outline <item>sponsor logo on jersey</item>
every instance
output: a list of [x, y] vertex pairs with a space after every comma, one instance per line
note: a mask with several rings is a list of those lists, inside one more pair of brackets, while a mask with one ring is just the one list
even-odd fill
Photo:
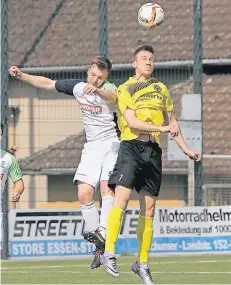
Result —
[[155, 99], [153, 100], [163, 100], [163, 95], [161, 94], [145, 94], [141, 96], [137, 99], [137, 102], [149, 100]]
[[158, 91], [156, 92], [161, 92], [162, 90], [162, 88], [158, 85], [154, 85], [154, 90]]
[[93, 114], [101, 114], [102, 112], [102, 108], [103, 107], [94, 105], [86, 104], [80, 104], [80, 107], [83, 112], [85, 111], [90, 113]]

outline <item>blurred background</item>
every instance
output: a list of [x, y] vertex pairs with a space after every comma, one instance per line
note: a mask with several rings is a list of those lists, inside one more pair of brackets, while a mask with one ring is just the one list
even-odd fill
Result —
[[[141, 5], [148, 1], [142, 0], [80, 0], [76, 1], [66, 0], [7, 0], [3, 0], [1, 13], [2, 33], [1, 47], [6, 51], [2, 59], [2, 101], [7, 100], [7, 109], [1, 108], [7, 119], [3, 123], [8, 127], [8, 146], [16, 145], [18, 149], [15, 155], [20, 162], [25, 184], [25, 191], [17, 205], [9, 203], [9, 208], [26, 209], [54, 209], [79, 207], [76, 192], [76, 186], [71, 182], [79, 161], [85, 138], [80, 110], [75, 98], [34, 88], [8, 76], [6, 71], [10, 65], [16, 65], [22, 68], [24, 72], [48, 77], [52, 79], [85, 79], [87, 69], [93, 57], [100, 54], [108, 56], [113, 63], [110, 79], [118, 86], [133, 75], [132, 63], [132, 54], [139, 45], [152, 44], [155, 50], [155, 70], [153, 75], [169, 87], [175, 105], [174, 114], [178, 120], [185, 121], [182, 112], [184, 95], [195, 94], [195, 82], [202, 85], [202, 119], [200, 123], [203, 128], [203, 134], [189, 122], [184, 134], [187, 142], [197, 140], [202, 143], [203, 162], [199, 171], [185, 158], [173, 158], [175, 150], [167, 136], [161, 137], [161, 146], [163, 150], [163, 183], [158, 202], [158, 206], [219, 205], [231, 205], [231, 199], [231, 33], [230, 0], [204, 0], [202, 8], [202, 42], [200, 37], [200, 26], [196, 28], [199, 34], [195, 34], [195, 26], [194, 1], [158, 0], [165, 12], [165, 20], [160, 27], [149, 30], [144, 29], [137, 23], [137, 12]], [[201, 81], [192, 74], [196, 64], [194, 59], [202, 60], [203, 73]], [[129, 206], [137, 208], [138, 203], [135, 191]], [[100, 194], [96, 191], [96, 199], [100, 204]], [[13, 186], [9, 181], [9, 198]], [[191, 110], [199, 106], [192, 105]]]

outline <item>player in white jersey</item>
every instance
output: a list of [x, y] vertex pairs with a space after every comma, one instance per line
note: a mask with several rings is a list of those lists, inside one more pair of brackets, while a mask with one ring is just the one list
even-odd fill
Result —
[[[14, 189], [12, 195], [12, 199], [11, 197], [12, 202], [18, 202], [22, 193], [23, 193], [24, 189], [24, 184], [22, 178], [22, 174], [18, 163], [16, 159], [12, 154], [7, 151], [0, 149], [1, 154], [0, 171], [0, 176], [1, 198], [1, 204], [0, 221], [1, 239], [0, 246], [2, 249], [2, 236], [3, 238], [2, 231], [3, 228], [2, 225], [3, 216], [2, 211], [2, 196], [5, 189], [5, 184], [8, 178], [8, 176], [10, 177], [14, 184]], [[3, 130], [3, 126], [1, 123], [0, 140], [2, 139]]]
[[[74, 181], [77, 185], [78, 197], [81, 206], [81, 210], [85, 223], [85, 228], [86, 232], [97, 232], [100, 241], [104, 246], [105, 230], [108, 214], [114, 202], [114, 194], [107, 185], [110, 173], [112, 172], [116, 161], [119, 148], [119, 140], [117, 136], [113, 115], [110, 111], [108, 103], [115, 100], [115, 96], [114, 91], [117, 87], [107, 80], [111, 67], [111, 63], [106, 57], [95, 57], [87, 73], [87, 82], [80, 80], [60, 80], [56, 81], [45, 77], [32, 75], [24, 73], [16, 66], [12, 66], [9, 71], [12, 76], [17, 78], [38, 88], [53, 91], [57, 91], [69, 95], [74, 96], [79, 104], [82, 112], [84, 125], [87, 141], [82, 152], [81, 160], [74, 177]], [[101, 214], [100, 217], [94, 201], [94, 192], [99, 184], [102, 200]], [[101, 254], [103, 251], [101, 244], [96, 244], [95, 256], [91, 266], [93, 270], [100, 265], [99, 248], [101, 248]], [[90, 236], [83, 236], [88, 240]]]

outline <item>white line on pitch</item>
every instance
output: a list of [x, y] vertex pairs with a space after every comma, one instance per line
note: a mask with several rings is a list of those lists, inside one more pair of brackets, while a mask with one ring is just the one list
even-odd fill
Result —
[[[152, 271], [152, 274], [167, 274], [165, 273], [172, 274], [193, 274], [191, 275], [200, 274], [231, 274], [231, 272], [192, 272], [188, 271], [188, 272], [179, 271], [175, 272], [168, 272], [164, 271], [162, 272]], [[80, 274], [86, 274], [86, 272], [75, 271], [65, 270], [61, 270], [63, 271], [58, 271], [62, 273]], [[31, 274], [31, 271], [25, 271], [19, 270], [21, 271], [15, 271], [15, 270], [11, 272], [4, 272], [6, 273], [13, 274], [11, 273], [16, 273]], [[124, 272], [122, 270], [121, 274], [134, 274], [134, 273], [130, 271]], [[57, 274], [57, 271], [49, 271], [49, 275], [50, 273], [54, 273]], [[100, 271], [96, 273], [99, 274], [104, 274], [105, 272]]]
[[[205, 261], [207, 260], [197, 261], [176, 261], [150, 262], [149, 264], [155, 265], [160, 264], [182, 264], [189, 263], [187, 264], [198, 263], [211, 263], [230, 262], [231, 260], [231, 259], [227, 260], [211, 260]], [[27, 269], [34, 269], [39, 268], [37, 269], [44, 268], [56, 268], [75, 267], [89, 267], [89, 265], [87, 264], [77, 264], [51, 265], [47, 264], [46, 266], [26, 266]], [[2, 267], [1, 270], [10, 270], [8, 269], [14, 270], [21, 269], [25, 269], [25, 265], [24, 267], [18, 266], [14, 267]], [[123, 266], [128, 265], [128, 263], [118, 263], [119, 266]]]
[[[167, 271], [163, 272], [160, 272], [152, 271], [152, 274], [167, 274], [165, 273], [170, 274], [231, 274], [231, 272], [189, 272], [191, 271], [187, 272], [181, 272], [183, 271], [179, 272], [180, 271], [176, 272], [168, 272], [170, 271], [166, 272]], [[132, 272], [121, 272], [119, 273], [126, 274], [135, 274]]]

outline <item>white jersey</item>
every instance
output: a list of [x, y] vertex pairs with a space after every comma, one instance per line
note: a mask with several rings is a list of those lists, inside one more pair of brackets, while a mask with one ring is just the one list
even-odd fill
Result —
[[[100, 140], [110, 139], [117, 136], [116, 130], [116, 126], [114, 120], [113, 114], [111, 113], [109, 104], [99, 96], [95, 94], [88, 95], [84, 93], [84, 87], [88, 84], [84, 82], [79, 80], [58, 80], [56, 83], [56, 87], [57, 91], [70, 95], [74, 96], [78, 102], [82, 111], [84, 127], [86, 135], [87, 141], [91, 141]], [[100, 89], [107, 90], [115, 90], [116, 86], [110, 82], [106, 81]]]

